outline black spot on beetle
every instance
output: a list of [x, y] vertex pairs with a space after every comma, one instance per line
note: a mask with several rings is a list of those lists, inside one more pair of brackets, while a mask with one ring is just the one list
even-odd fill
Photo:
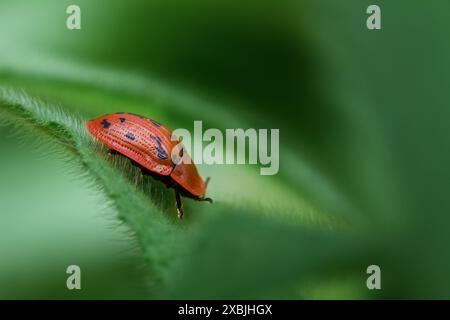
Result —
[[159, 127], [162, 125], [160, 123], [155, 121], [151, 119], [149, 119], [155, 126]]
[[159, 136], [155, 136], [151, 134], [150, 133], [150, 138], [156, 142], [159, 144], [157, 145], [161, 145], [161, 140]]
[[168, 156], [166, 152], [162, 146], [162, 142], [160, 138], [157, 136], [153, 136], [155, 135], [150, 134], [150, 138], [156, 142], [157, 144], [156, 151], [157, 149], [157, 155], [160, 159], [165, 160], [169, 159], [168, 158]]
[[101, 123], [103, 127], [103, 128], [107, 129], [109, 128], [111, 124], [108, 120], [104, 119], [101, 121]]
[[164, 149], [158, 147], [157, 150], [157, 155], [160, 159], [165, 160], [169, 159], [168, 158], [168, 156]]
[[131, 140], [135, 140], [135, 138], [134, 134], [130, 133], [128, 133], [124, 136]]
[[121, 123], [124, 123], [126, 119], [122, 117], [119, 118], [119, 119]]
[[142, 119], [145, 119], [145, 117], [137, 114], [128, 112], [127, 114], [131, 115], [136, 116]]

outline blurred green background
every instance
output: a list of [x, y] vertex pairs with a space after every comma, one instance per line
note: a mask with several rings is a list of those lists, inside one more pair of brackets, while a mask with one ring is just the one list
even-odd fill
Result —
[[[56, 104], [87, 119], [111, 112], [126, 111], [148, 115], [172, 128], [191, 128], [194, 120], [204, 120], [204, 127], [231, 128], [280, 128], [280, 174], [260, 177], [256, 166], [201, 166], [202, 176], [211, 176], [210, 196], [231, 208], [207, 222], [200, 239], [205, 239], [187, 267], [191, 280], [170, 283], [170, 297], [287, 298], [450, 298], [449, 214], [450, 112], [450, 3], [444, 0], [424, 1], [309, 0], [301, 1], [196, 1], [162, 0], [145, 1], [89, 0], [66, 1], [58, 0], [0, 0], [0, 85], [20, 89], [49, 103]], [[7, 125], [0, 130], [0, 298], [152, 298], [167, 297], [153, 281], [132, 236], [116, 220], [101, 191], [93, 188], [60, 155], [60, 147], [15, 133]], [[382, 268], [383, 290], [374, 293], [365, 288], [366, 266], [378, 263]], [[81, 292], [65, 289], [65, 268], [72, 263], [80, 265], [83, 276]], [[377, 3], [382, 9], [382, 30], [370, 31], [366, 28], [366, 7]], [[81, 6], [82, 30], [66, 29], [66, 7], [72, 3]], [[227, 241], [240, 238], [248, 247], [239, 252]]]

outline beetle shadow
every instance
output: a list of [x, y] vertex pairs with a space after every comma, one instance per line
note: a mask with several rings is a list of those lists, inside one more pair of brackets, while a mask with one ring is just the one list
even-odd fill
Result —
[[141, 192], [145, 195], [156, 205], [158, 209], [168, 215], [172, 215], [176, 212], [175, 205], [175, 199], [173, 190], [170, 189], [171, 187], [168, 177], [159, 176], [149, 171], [130, 159], [114, 150], [105, 149], [100, 151], [105, 155], [105, 160], [109, 162], [113, 167], [123, 173], [124, 177]]

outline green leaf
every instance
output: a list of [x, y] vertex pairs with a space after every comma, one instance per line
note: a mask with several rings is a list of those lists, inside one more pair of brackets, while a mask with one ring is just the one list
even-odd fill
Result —
[[[105, 193], [111, 204], [117, 211], [118, 217], [126, 223], [135, 235], [145, 259], [153, 271], [153, 277], [157, 279], [162, 286], [169, 289], [169, 294], [173, 296], [189, 296], [182, 285], [192, 287], [187, 279], [198, 279], [198, 285], [206, 285], [210, 280], [196, 277], [197, 271], [202, 270], [195, 267], [199, 261], [214, 261], [214, 247], [205, 252], [198, 250], [198, 243], [209, 243], [208, 236], [217, 236], [220, 241], [227, 239], [225, 234], [227, 223], [219, 223], [210, 227], [207, 219], [202, 219], [190, 228], [183, 227], [175, 218], [173, 206], [173, 194], [158, 182], [143, 176], [137, 168], [127, 159], [121, 156], [108, 156], [106, 147], [97, 142], [88, 134], [84, 124], [84, 120], [67, 111], [38, 99], [32, 98], [22, 91], [2, 87], [0, 91], [0, 105], [3, 121], [15, 127], [16, 133], [36, 132], [43, 139], [49, 139], [59, 144], [67, 152], [69, 163], [77, 163], [95, 187], [100, 187]], [[252, 192], [247, 192], [241, 200], [226, 201], [213, 205], [202, 203], [195, 203], [199, 217], [221, 217], [233, 212], [239, 212], [244, 220], [232, 222], [242, 228], [241, 234], [254, 229], [250, 219], [254, 219], [255, 225], [262, 224], [253, 241], [264, 243], [260, 237], [267, 232], [272, 233], [265, 220], [258, 222], [261, 216], [271, 217], [274, 223], [285, 223], [286, 219], [298, 226], [312, 220], [314, 226], [338, 227], [344, 225], [337, 219], [321, 219], [319, 211], [313, 212], [309, 218], [298, 220], [300, 216], [295, 214], [289, 215], [289, 211], [300, 205], [305, 210], [315, 210], [306, 202], [299, 202], [292, 207], [278, 205], [272, 208], [261, 206], [259, 212], [245, 204], [246, 199], [251, 199]], [[230, 282], [225, 282], [219, 285], [217, 293], [222, 296], [230, 295], [229, 286]], [[273, 181], [267, 185], [268, 190], [275, 190], [280, 187], [283, 192], [289, 194], [283, 186]], [[252, 296], [256, 287], [251, 286], [242, 291], [242, 295]], [[242, 264], [242, 272], [255, 265], [248, 261]], [[279, 254], [291, 256], [292, 246]], [[184, 281], [175, 281], [179, 275], [185, 274], [188, 269], [188, 274], [184, 277]], [[241, 170], [241, 174], [246, 174], [246, 179], [251, 181], [252, 176]], [[201, 290], [191, 296], [203, 295], [205, 291]], [[286, 209], [283, 220], [278, 215]], [[188, 208], [194, 210], [193, 204], [188, 202]], [[279, 244], [282, 248], [285, 244], [281, 238]], [[232, 236], [235, 242], [240, 237]], [[255, 281], [248, 277], [249, 284]], [[185, 259], [188, 252], [193, 254]], [[222, 227], [216, 231], [217, 224]], [[278, 198], [283, 193], [276, 193]], [[189, 225], [189, 220], [182, 223]], [[207, 276], [208, 272], [200, 274]], [[199, 256], [203, 252], [206, 256]], [[262, 252], [256, 251], [257, 255]]]

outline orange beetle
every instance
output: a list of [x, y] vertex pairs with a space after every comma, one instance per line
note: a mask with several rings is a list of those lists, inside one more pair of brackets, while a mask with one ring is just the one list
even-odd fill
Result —
[[[118, 113], [105, 115], [87, 122], [87, 129], [94, 137], [106, 145], [113, 150], [109, 153], [115, 152], [119, 153], [129, 158], [141, 167], [143, 173], [150, 175], [164, 183], [175, 190], [176, 205], [179, 219], [183, 218], [184, 213], [180, 195], [200, 201], [207, 201], [212, 202], [211, 198], [205, 198], [206, 190], [209, 178], [204, 182], [200, 176], [195, 165], [190, 160], [190, 163], [180, 162], [176, 164], [172, 161], [171, 154], [173, 149], [177, 146], [179, 142], [171, 140], [172, 132], [161, 124], [153, 120], [146, 117], [130, 113], [122, 113]], [[180, 149], [179, 156], [186, 160], [189, 155], [183, 155], [183, 149]]]

